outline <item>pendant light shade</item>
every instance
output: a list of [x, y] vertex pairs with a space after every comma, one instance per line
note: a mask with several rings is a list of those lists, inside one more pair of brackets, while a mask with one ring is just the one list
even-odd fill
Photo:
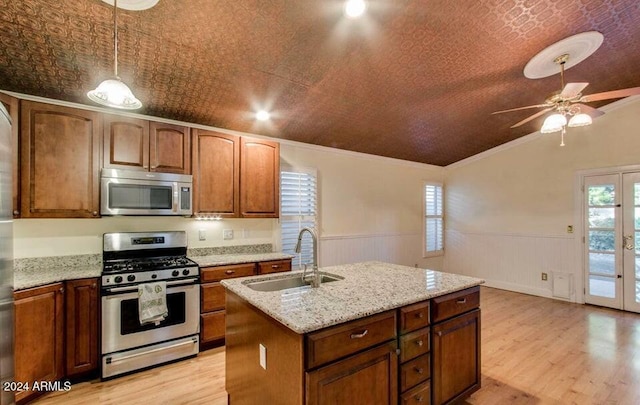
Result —
[[114, 0], [114, 77], [101, 82], [96, 89], [88, 92], [87, 97], [96, 103], [115, 108], [132, 110], [141, 108], [142, 104], [133, 94], [129, 88], [118, 76], [118, 40], [117, 17], [117, 0]]
[[582, 113], [581, 113], [574, 115], [569, 121], [568, 126], [571, 127], [575, 127], [591, 125], [592, 123], [592, 119], [588, 114]]
[[549, 133], [561, 131], [562, 129], [567, 123], [566, 117], [562, 114], [558, 113], [555, 113], [546, 118], [540, 131], [542, 133]]

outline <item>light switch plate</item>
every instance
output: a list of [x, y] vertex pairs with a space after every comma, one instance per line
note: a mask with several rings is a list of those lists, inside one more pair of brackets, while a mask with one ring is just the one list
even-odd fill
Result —
[[206, 239], [206, 230], [204, 229], [199, 229], [199, 240], [201, 241], [205, 241]]
[[266, 358], [266, 348], [263, 344], [259, 344], [259, 348], [260, 358], [259, 362], [261, 367], [266, 370], [267, 369]]
[[224, 230], [223, 231], [223, 238], [224, 240], [228, 240], [233, 239], [234, 235], [234, 233], [232, 229], [226, 229]]

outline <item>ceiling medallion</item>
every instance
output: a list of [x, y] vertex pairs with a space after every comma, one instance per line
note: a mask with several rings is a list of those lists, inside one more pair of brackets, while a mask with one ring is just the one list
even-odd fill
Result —
[[599, 48], [602, 43], [604, 38], [602, 34], [596, 31], [590, 31], [577, 34], [564, 39], [549, 46], [541, 51], [528, 62], [524, 69], [524, 76], [530, 79], [537, 79], [551, 76], [558, 73], [558, 63], [554, 60], [560, 55], [571, 55], [570, 59], [564, 63], [564, 71], [578, 64], [593, 54]]

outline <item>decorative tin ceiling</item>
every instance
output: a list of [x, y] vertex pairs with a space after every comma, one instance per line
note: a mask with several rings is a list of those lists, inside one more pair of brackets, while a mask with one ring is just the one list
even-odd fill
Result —
[[[595, 0], [369, 0], [365, 18], [349, 20], [342, 15], [342, 2], [333, 0], [161, 0], [154, 8], [142, 11], [119, 10], [119, 74], [145, 106], [139, 113], [436, 165], [449, 164], [538, 130], [542, 119], [512, 130], [509, 126], [531, 114], [531, 110], [491, 116], [492, 111], [542, 103], [548, 94], [561, 88], [558, 75], [536, 80], [526, 79], [521, 71], [530, 58], [548, 45], [579, 32], [595, 30], [604, 34], [604, 43], [593, 56], [567, 71], [567, 82], [589, 81], [588, 93], [640, 86], [640, 2], [636, 0], [599, 1]], [[111, 74], [113, 67], [113, 8], [100, 0], [0, 0], [0, 89], [88, 104], [85, 93]], [[254, 120], [254, 112], [261, 108], [269, 109], [273, 116], [267, 123]]]

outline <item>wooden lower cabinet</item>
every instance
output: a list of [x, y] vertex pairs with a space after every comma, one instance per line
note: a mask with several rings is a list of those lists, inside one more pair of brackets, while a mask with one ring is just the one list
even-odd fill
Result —
[[202, 314], [201, 317], [201, 343], [208, 343], [214, 341], [225, 339], [225, 310]]
[[[15, 327], [14, 331], [15, 351], [15, 371], [14, 382], [28, 383], [30, 388], [37, 381], [55, 381], [63, 378], [65, 369], [64, 354], [64, 283], [56, 283], [50, 285], [23, 290], [14, 294], [15, 304]], [[21, 402], [42, 394], [36, 391], [29, 391], [16, 392], [16, 402]]]
[[99, 324], [98, 319], [99, 309], [98, 279], [92, 278], [88, 279], [74, 280], [65, 282], [66, 290], [65, 318], [66, 324], [66, 364], [65, 375], [70, 378], [98, 370], [98, 360]]
[[310, 372], [306, 372], [306, 405], [327, 405], [342, 404], [359, 405], [382, 405], [397, 404], [397, 373], [398, 357], [396, 353], [396, 345], [395, 341], [374, 348]]
[[476, 309], [468, 313], [453, 318], [433, 326], [432, 352], [433, 364], [432, 380], [433, 384], [433, 404], [438, 405], [452, 402], [468, 396], [480, 388], [480, 310]]

